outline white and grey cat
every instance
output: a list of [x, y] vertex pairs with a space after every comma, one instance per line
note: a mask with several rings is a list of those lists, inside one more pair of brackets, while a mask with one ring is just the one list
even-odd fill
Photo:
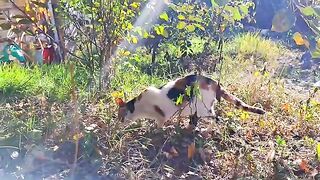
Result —
[[[138, 96], [127, 102], [125, 102], [119, 98], [116, 101], [119, 106], [118, 113], [118, 118], [123, 121], [126, 120], [134, 120], [142, 118], [147, 118], [156, 120], [157, 126], [162, 127], [166, 121], [170, 120], [175, 115], [178, 113], [182, 116], [188, 116], [196, 114], [199, 117], [214, 117], [215, 115], [214, 106], [216, 101], [221, 97], [233, 104], [237, 107], [246, 111], [261, 114], [266, 114], [263, 109], [251, 106], [245, 103], [238, 98], [228, 92], [219, 85], [218, 82], [202, 75], [187, 75], [189, 76], [182, 77], [169, 82], [160, 88], [149, 87]], [[187, 94], [187, 88], [191, 87], [191, 89], [195, 88], [196, 84], [199, 88], [200, 96], [194, 93], [189, 89]], [[177, 105], [177, 99], [183, 97], [183, 102]]]

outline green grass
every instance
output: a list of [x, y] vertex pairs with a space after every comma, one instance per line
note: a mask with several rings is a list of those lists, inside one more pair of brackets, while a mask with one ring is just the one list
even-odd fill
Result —
[[[70, 88], [71, 86], [70, 73], [68, 65], [59, 65], [45, 66], [23, 67], [13, 64], [8, 65], [0, 66], [0, 94], [4, 97], [16, 96], [17, 97], [30, 97], [34, 96], [41, 95], [54, 99], [63, 101], [70, 99]], [[78, 70], [76, 70], [76, 81], [78, 89], [84, 89], [86, 76]]]

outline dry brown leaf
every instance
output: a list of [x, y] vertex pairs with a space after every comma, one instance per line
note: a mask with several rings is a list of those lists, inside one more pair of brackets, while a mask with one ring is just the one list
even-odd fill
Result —
[[297, 32], [293, 34], [293, 38], [296, 44], [299, 45], [304, 45], [305, 43], [304, 39], [300, 33], [298, 32]]
[[299, 168], [306, 173], [309, 173], [310, 171], [309, 167], [308, 166], [308, 162], [305, 160], [301, 160], [300, 165], [299, 163]]
[[252, 130], [248, 130], [246, 134], [246, 138], [248, 141], [252, 141], [253, 139], [253, 134]]
[[189, 145], [188, 146], [188, 154], [187, 152], [188, 156], [188, 159], [190, 159], [194, 156], [196, 148], [195, 147], [195, 142], [193, 142]]
[[287, 111], [285, 112], [290, 112], [291, 110], [291, 105], [288, 103], [286, 103], [282, 105], [283, 110]]

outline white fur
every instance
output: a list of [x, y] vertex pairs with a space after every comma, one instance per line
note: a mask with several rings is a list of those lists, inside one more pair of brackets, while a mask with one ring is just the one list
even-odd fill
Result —
[[[180, 106], [176, 106], [174, 101], [173, 101], [166, 96], [168, 92], [175, 84], [177, 80], [168, 82], [162, 89], [151, 87], [147, 88], [147, 91], [143, 92], [141, 99], [135, 102], [135, 111], [132, 113], [128, 112], [126, 119], [133, 120], [144, 118], [155, 119], [159, 127], [163, 126], [164, 123], [169, 120], [175, 115], [178, 115], [181, 109], [181, 116], [188, 116], [194, 114], [197, 110], [197, 117], [203, 117], [214, 116], [214, 109], [213, 105], [216, 99], [216, 95], [211, 86], [209, 86], [209, 90], [201, 89], [200, 87], [200, 92], [201, 98], [194, 98], [191, 104], [185, 104]], [[154, 106], [158, 106], [164, 113], [165, 117], [162, 116], [157, 112], [155, 110]]]

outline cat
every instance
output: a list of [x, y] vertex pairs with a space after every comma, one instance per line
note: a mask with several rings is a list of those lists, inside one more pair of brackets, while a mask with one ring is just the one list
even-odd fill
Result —
[[163, 127], [164, 123], [176, 115], [187, 116], [191, 116], [196, 113], [197, 117], [215, 117], [214, 104], [218, 99], [220, 102], [220, 97], [235, 105], [239, 108], [249, 112], [260, 114], [264, 114], [267, 113], [263, 109], [251, 106], [245, 103], [238, 98], [231, 94], [221, 87], [217, 81], [202, 75], [193, 74], [170, 81], [160, 88], [153, 87], [149, 87], [138, 96], [127, 102], [125, 102], [120, 98], [115, 99], [119, 107], [118, 112], [118, 119], [122, 121], [127, 120], [135, 120], [143, 118], [155, 119], [158, 128]]

